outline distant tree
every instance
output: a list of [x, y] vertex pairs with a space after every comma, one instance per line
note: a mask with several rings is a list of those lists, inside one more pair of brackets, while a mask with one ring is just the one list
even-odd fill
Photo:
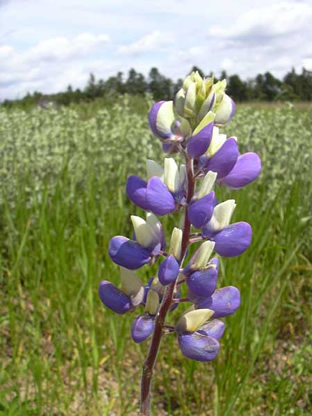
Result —
[[291, 72], [287, 73], [284, 79], [284, 83], [286, 87], [289, 97], [293, 96], [295, 99], [303, 101], [308, 101], [312, 100], [312, 72], [307, 70], [303, 68], [301, 75], [297, 74], [294, 67]]
[[109, 77], [105, 84], [105, 92], [109, 94], [119, 94], [117, 95], [124, 94], [126, 91], [126, 86], [124, 82], [123, 81], [123, 74], [122, 72], [118, 72], [116, 76], [113, 76]]
[[102, 95], [103, 91], [101, 89], [101, 85], [97, 84], [95, 76], [92, 72], [89, 77], [88, 83], [86, 89], [85, 87], [85, 92], [86, 98], [93, 99], [98, 97]]
[[298, 77], [294, 68], [292, 68], [292, 70], [286, 74], [283, 80], [283, 95], [285, 99], [293, 100], [297, 100], [299, 99], [299, 95], [297, 89], [297, 79]]
[[281, 81], [274, 77], [270, 72], [266, 72], [264, 75], [263, 92], [267, 101], [272, 101], [278, 98], [278, 97], [281, 92]]
[[298, 80], [300, 95], [300, 99], [304, 101], [311, 101], [312, 99], [312, 71], [309, 71], [303, 68]]
[[154, 100], [168, 100], [172, 98], [174, 87], [172, 80], [161, 75], [159, 71], [156, 67], [152, 67], [149, 73], [148, 82], [148, 90], [152, 93]]
[[[91, 73], [86, 86], [83, 91], [76, 89], [75, 92], [70, 84], [65, 91], [54, 94], [46, 94], [36, 91], [31, 94], [27, 93], [24, 98], [17, 100], [6, 100], [0, 105], [7, 108], [11, 108], [18, 107], [23, 109], [27, 109], [37, 105], [40, 100], [53, 101], [60, 105], [67, 105], [84, 101], [91, 101], [106, 95], [113, 98], [120, 96], [121, 94], [128, 93], [132, 95], [144, 95], [145, 92], [150, 92], [153, 96], [153, 100], [171, 100], [177, 91], [182, 87], [183, 83], [182, 79], [179, 79], [175, 82], [161, 74], [157, 68], [153, 67], [150, 71], [147, 79], [133, 68], [129, 71], [128, 76], [126, 81], [124, 81], [122, 72], [118, 72], [115, 76], [110, 77], [106, 80], [100, 79], [97, 81], [95, 75]], [[246, 101], [251, 100], [264, 101], [283, 100], [312, 101], [312, 72], [305, 69], [299, 74], [293, 69], [286, 74], [282, 81], [277, 78], [271, 73], [259, 74], [254, 78], [244, 81], [236, 74], [229, 76], [223, 70], [220, 75], [220, 79], [227, 79], [227, 93], [237, 101]], [[203, 78], [204, 75], [203, 71], [194, 65], [191, 71], [198, 71]], [[217, 81], [217, 77], [213, 77]], [[211, 72], [209, 76], [213, 75]]]
[[141, 73], [137, 73], [133, 68], [129, 70], [128, 77], [125, 85], [127, 93], [134, 95], [138, 95], [136, 94], [143, 95], [147, 90], [147, 84], [144, 77]]
[[246, 83], [240, 79], [241, 78], [237, 75], [233, 75], [228, 78], [227, 89], [227, 94], [231, 96], [234, 100], [239, 101], [239, 102], [246, 101], [248, 97], [248, 89]]

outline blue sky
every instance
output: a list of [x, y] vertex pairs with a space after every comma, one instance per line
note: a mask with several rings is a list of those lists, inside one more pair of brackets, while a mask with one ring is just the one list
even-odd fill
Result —
[[281, 78], [292, 66], [300, 71], [303, 66], [312, 70], [312, 0], [300, 1], [239, 0], [235, 1], [223, 0], [216, 2], [188, 0], [109, 0], [0, 0], [0, 100], [7, 98], [20, 98], [28, 92], [38, 90], [46, 93], [64, 90], [70, 83], [74, 88], [85, 86], [91, 71], [99, 78], [106, 78], [120, 71], [126, 73], [132, 67], [146, 75], [152, 66], [157, 66], [162, 73], [175, 79], [185, 76], [193, 65], [197, 65], [208, 73], [212, 71], [218, 75], [223, 68], [230, 74], [237, 73], [245, 79], [261, 72], [269, 71]]

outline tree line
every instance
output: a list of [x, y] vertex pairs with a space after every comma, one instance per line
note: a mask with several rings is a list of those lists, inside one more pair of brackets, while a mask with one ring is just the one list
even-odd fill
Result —
[[[113, 98], [118, 98], [120, 95], [127, 94], [138, 96], [147, 94], [151, 94], [154, 100], [170, 100], [182, 85], [182, 78], [175, 81], [161, 74], [157, 68], [152, 67], [147, 77], [133, 69], [130, 69], [126, 77], [121, 71], [105, 80], [97, 78], [91, 73], [88, 82], [84, 89], [73, 89], [71, 85], [68, 86], [67, 90], [56, 94], [46, 94], [36, 91], [32, 94], [28, 93], [25, 97], [19, 100], [5, 100], [1, 105], [8, 108], [17, 106], [24, 108], [36, 105], [44, 107], [50, 104], [57, 106], [62, 105], [66, 106], [75, 103], [92, 101], [102, 97]], [[257, 101], [312, 101], [312, 72], [303, 68], [300, 74], [293, 69], [281, 79], [274, 77], [269, 71], [263, 74], [259, 74], [254, 78], [246, 80], [242, 80], [239, 75], [229, 75], [223, 70], [218, 79], [227, 79], [227, 94], [231, 96], [236, 102]], [[196, 70], [203, 76], [211, 76], [211, 74], [206, 74], [199, 68], [194, 66], [190, 72]]]

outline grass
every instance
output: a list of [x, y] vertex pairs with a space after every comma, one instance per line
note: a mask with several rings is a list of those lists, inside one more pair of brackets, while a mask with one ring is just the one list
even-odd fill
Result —
[[[141, 365], [149, 344], [137, 346], [130, 339], [130, 325], [137, 313], [119, 317], [103, 307], [97, 296], [97, 284], [105, 278], [118, 284], [118, 269], [107, 256], [108, 241], [116, 234], [131, 235], [129, 214], [141, 212], [130, 204], [124, 193], [124, 182], [129, 173], [143, 173], [145, 156], [160, 158], [159, 143], [148, 134], [144, 113], [133, 113], [128, 102], [82, 120], [73, 110], [0, 113], [0, 150], [4, 163], [1, 171], [0, 242], [1, 297], [0, 340], [0, 415], [21, 416], [58, 415], [135, 415], [138, 404]], [[231, 284], [240, 288], [243, 303], [235, 315], [225, 319], [227, 327], [218, 358], [214, 363], [198, 363], [183, 358], [172, 335], [167, 336], [161, 346], [154, 383], [153, 414], [191, 416], [282, 415], [309, 416], [312, 411], [311, 381], [312, 375], [311, 355], [312, 351], [311, 284], [312, 256], [311, 213], [312, 181], [309, 169], [311, 158], [311, 109], [241, 107], [227, 131], [238, 136], [243, 151], [253, 150], [260, 153], [263, 161], [263, 173], [260, 180], [237, 193], [221, 188], [216, 191], [220, 200], [235, 197], [238, 207], [234, 220], [248, 221], [253, 226], [253, 242], [248, 251], [238, 258], [222, 260], [219, 286]], [[175, 323], [184, 307], [180, 306], [170, 317], [170, 322]], [[147, 282], [150, 271], [144, 268], [137, 273]], [[164, 221], [168, 233], [175, 222], [173, 217]]]

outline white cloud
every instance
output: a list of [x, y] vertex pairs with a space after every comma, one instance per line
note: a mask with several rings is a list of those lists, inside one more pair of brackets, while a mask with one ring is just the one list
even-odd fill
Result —
[[0, 60], [4, 59], [8, 59], [11, 58], [14, 53], [14, 48], [8, 45], [2, 45], [4, 46], [0, 46]]
[[157, 51], [161, 51], [168, 48], [168, 45], [174, 42], [174, 37], [169, 33], [165, 33], [158, 31], [153, 31], [153, 32], [141, 38], [137, 41], [129, 45], [124, 45], [119, 47], [117, 51], [121, 54], [130, 55], [140, 55], [148, 52]]
[[308, 4], [295, 2], [282, 2], [280, 3], [274, 3], [265, 7], [259, 8], [254, 8], [240, 15], [234, 23], [228, 27], [217, 25], [212, 26], [209, 31], [209, 35], [222, 39], [237, 40], [243, 40], [248, 43], [262, 43], [263, 39], [267, 39], [287, 35], [310, 28], [312, 17], [312, 6]]
[[224, 58], [221, 63], [222, 70], [223, 69], [227, 71], [229, 70], [233, 67], [233, 63], [232, 59], [228, 58]]
[[90, 55], [99, 47], [103, 46], [109, 42], [109, 36], [105, 35], [98, 35], [96, 36], [89, 33], [82, 33], [72, 39], [61, 37], [46, 40], [41, 42], [26, 53], [26, 59], [35, 60], [51, 60], [55, 61], [73, 59]]
[[61, 37], [44, 40], [24, 52], [20, 52], [8, 45], [4, 45], [0, 46], [0, 99], [8, 96], [13, 97], [38, 89], [44, 92], [56, 92], [65, 88], [68, 84], [73, 83], [77, 86], [81, 86], [85, 85], [96, 52], [109, 44], [109, 38], [106, 34], [95, 35], [87, 33], [82, 33], [71, 39]]

